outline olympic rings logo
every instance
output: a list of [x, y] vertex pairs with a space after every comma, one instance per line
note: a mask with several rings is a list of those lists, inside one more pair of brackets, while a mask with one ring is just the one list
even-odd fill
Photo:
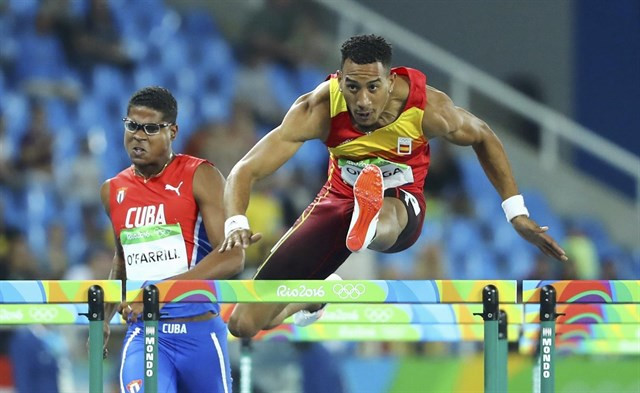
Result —
[[348, 284], [336, 283], [333, 287], [333, 291], [339, 298], [344, 299], [350, 299], [354, 300], [359, 298], [360, 296], [364, 294], [366, 287], [362, 284], [358, 284], [354, 285], [352, 284]]
[[171, 235], [170, 231], [166, 229], [158, 228], [155, 232], [156, 236], [161, 237], [167, 237]]
[[59, 312], [57, 308], [47, 307], [30, 307], [28, 313], [30, 318], [36, 321], [43, 322], [49, 322], [54, 320], [58, 316]]
[[364, 315], [366, 319], [370, 322], [384, 323], [390, 321], [394, 313], [393, 309], [387, 308], [377, 308], [371, 307], [364, 310]]

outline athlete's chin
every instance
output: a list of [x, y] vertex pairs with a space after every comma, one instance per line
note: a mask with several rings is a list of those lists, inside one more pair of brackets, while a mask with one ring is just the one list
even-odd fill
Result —
[[145, 155], [135, 154], [130, 153], [129, 156], [132, 163], [136, 165], [145, 165], [149, 163], [149, 160]]
[[374, 121], [357, 121], [356, 123], [359, 129], [364, 130], [368, 132], [376, 128], [377, 127], [375, 127], [377, 123], [374, 119]]

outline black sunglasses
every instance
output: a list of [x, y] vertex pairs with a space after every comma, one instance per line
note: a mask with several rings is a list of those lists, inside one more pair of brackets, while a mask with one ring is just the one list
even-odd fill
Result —
[[123, 118], [124, 125], [126, 131], [133, 133], [137, 132], [137, 130], [142, 129], [148, 135], [154, 135], [159, 133], [160, 129], [169, 126], [176, 124], [171, 122], [165, 123], [150, 123], [140, 124], [132, 120], [127, 118]]

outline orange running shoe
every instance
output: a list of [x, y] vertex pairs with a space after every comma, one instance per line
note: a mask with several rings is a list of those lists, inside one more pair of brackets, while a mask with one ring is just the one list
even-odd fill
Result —
[[375, 165], [369, 164], [362, 171], [356, 180], [353, 188], [354, 192], [354, 209], [346, 241], [347, 248], [352, 252], [357, 252], [369, 245], [375, 236], [379, 213], [382, 207], [384, 195], [383, 178], [380, 168]]

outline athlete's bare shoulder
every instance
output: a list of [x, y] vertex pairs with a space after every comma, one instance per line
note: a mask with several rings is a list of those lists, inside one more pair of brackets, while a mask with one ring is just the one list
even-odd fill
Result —
[[330, 92], [329, 81], [325, 81], [317, 86], [315, 89], [299, 97], [294, 105], [300, 104], [304, 105], [306, 110], [315, 111], [325, 111], [328, 115], [330, 112]]
[[448, 95], [441, 91], [431, 86], [427, 85], [426, 93], [427, 97], [424, 110], [424, 114], [422, 124], [423, 131], [426, 137], [430, 138], [443, 135], [455, 128], [454, 124], [457, 120], [456, 109]]
[[107, 179], [102, 185], [100, 191], [101, 200], [104, 208], [107, 214], [109, 215], [110, 211], [109, 205], [110, 191], [110, 183], [111, 179]]
[[426, 88], [427, 100], [425, 110], [429, 107], [434, 108], [438, 107], [444, 104], [449, 104], [451, 101], [449, 97], [443, 92], [427, 84]]
[[286, 134], [296, 135], [292, 140], [303, 141], [314, 139], [319, 139], [324, 140], [328, 133], [330, 121], [330, 95], [329, 82], [325, 81], [316, 87], [314, 90], [299, 97], [289, 110], [280, 128]]

